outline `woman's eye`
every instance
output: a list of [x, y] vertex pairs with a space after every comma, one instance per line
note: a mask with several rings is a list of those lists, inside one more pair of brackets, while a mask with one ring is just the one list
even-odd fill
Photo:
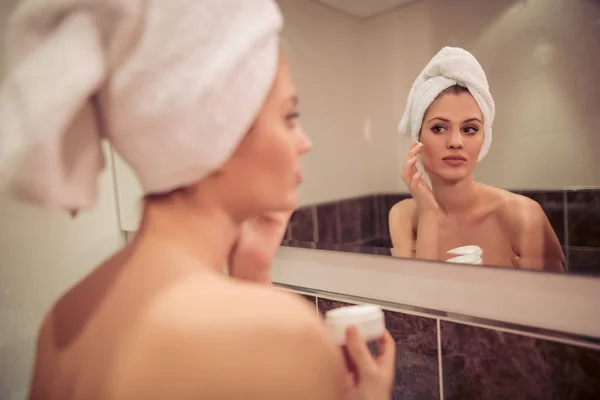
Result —
[[432, 132], [437, 133], [441, 133], [444, 129], [444, 127], [440, 125], [436, 125], [431, 128]]
[[300, 115], [298, 112], [295, 112], [291, 113], [286, 116], [286, 120], [291, 121], [298, 119]]
[[478, 129], [475, 127], [465, 127], [463, 130], [466, 134], [473, 135], [478, 132]]
[[289, 129], [296, 129], [297, 125], [297, 121], [299, 117], [300, 116], [298, 112], [293, 112], [288, 114], [287, 114], [285, 118], [286, 123]]

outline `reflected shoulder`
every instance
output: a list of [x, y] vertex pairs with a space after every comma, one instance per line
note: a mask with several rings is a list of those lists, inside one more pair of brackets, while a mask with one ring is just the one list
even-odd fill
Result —
[[493, 188], [500, 201], [502, 214], [510, 221], [520, 227], [541, 224], [543, 224], [546, 218], [545, 214], [539, 203], [525, 196], [507, 191], [503, 189]]
[[410, 199], [405, 199], [398, 202], [391, 207], [389, 214], [390, 217], [400, 217], [409, 215], [411, 216], [416, 213], [417, 207], [415, 200], [412, 198], [408, 198]]

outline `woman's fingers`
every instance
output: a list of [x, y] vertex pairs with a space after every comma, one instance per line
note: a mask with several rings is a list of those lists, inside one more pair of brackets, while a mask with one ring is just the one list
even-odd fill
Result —
[[402, 172], [401, 176], [403, 180], [413, 195], [413, 196], [417, 195], [417, 191], [419, 190], [422, 174], [418, 171], [417, 166], [417, 156], [423, 146], [420, 142], [414, 142], [411, 147], [407, 157], [407, 159], [402, 168]]
[[359, 380], [363, 377], [368, 376], [373, 373], [373, 371], [377, 369], [377, 364], [364, 340], [358, 331], [356, 327], [349, 327], [346, 332], [346, 343], [348, 352], [358, 372]]
[[377, 364], [385, 370], [388, 371], [392, 371], [395, 365], [396, 353], [396, 346], [395, 341], [387, 329], [381, 339], [379, 339], [378, 344], [378, 351], [379, 355], [377, 359]]
[[422, 171], [418, 171], [412, 175], [411, 180], [411, 184], [409, 188], [413, 194], [417, 194], [420, 187], [421, 178], [422, 178]]
[[408, 156], [408, 157], [412, 157], [417, 155], [420, 151], [423, 146], [420, 142], [415, 142], [409, 151]]
[[416, 171], [417, 154], [419, 153], [423, 145], [418, 142], [414, 142], [408, 153], [406, 161], [403, 168], [403, 172], [407, 172], [406, 178], [412, 176]]
[[415, 173], [417, 171], [416, 166], [417, 159], [415, 155], [406, 161], [403, 166], [402, 174], [402, 178], [407, 185], [408, 186], [410, 186], [412, 177]]

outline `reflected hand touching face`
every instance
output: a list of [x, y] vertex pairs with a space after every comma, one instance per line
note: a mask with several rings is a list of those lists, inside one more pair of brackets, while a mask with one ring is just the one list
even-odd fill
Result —
[[431, 177], [438, 177], [446, 181], [459, 181], [472, 174], [477, 163], [479, 154], [483, 145], [484, 136], [483, 131], [483, 115], [476, 101], [466, 89], [459, 89], [441, 94], [430, 106], [425, 115], [420, 135], [420, 141], [425, 145], [421, 151], [423, 166]]
[[429, 211], [438, 211], [439, 207], [431, 189], [427, 183], [423, 178], [422, 171], [417, 170], [417, 158], [424, 146], [419, 142], [415, 142], [412, 146], [408, 154], [402, 170], [402, 178], [416, 202], [419, 212], [422, 213]]

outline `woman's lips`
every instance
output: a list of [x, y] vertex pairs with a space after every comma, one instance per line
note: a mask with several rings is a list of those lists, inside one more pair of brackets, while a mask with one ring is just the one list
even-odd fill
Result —
[[303, 182], [303, 178], [301, 174], [301, 173], [297, 172], [299, 173], [296, 173], [296, 181], [297, 185], [299, 185]]
[[466, 163], [466, 159], [464, 157], [460, 156], [450, 156], [443, 158], [443, 160], [446, 164], [453, 166], [460, 166]]

